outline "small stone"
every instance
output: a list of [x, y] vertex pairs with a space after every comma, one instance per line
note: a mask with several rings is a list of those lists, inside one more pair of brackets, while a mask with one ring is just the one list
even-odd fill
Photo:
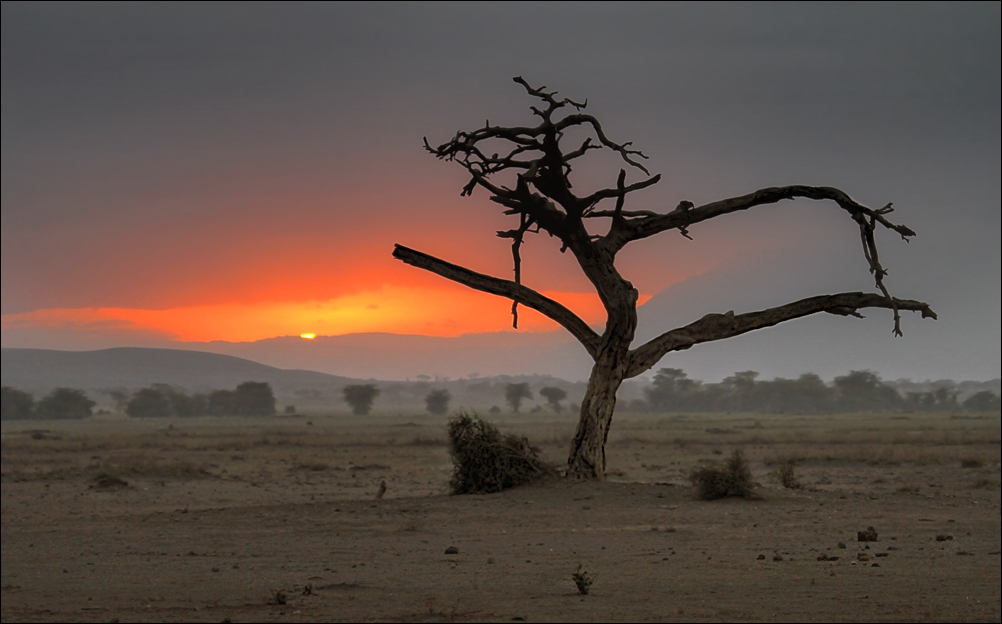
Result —
[[449, 546], [451, 547], [446, 548], [444, 552], [444, 554], [450, 555], [459, 554], [459, 550], [458, 548], [454, 546]]
[[845, 543], [843, 542], [839, 542], [836, 546], [840, 549], [846, 549], [847, 547]]
[[221, 570], [220, 569], [219, 567], [215, 567], [211, 568], [211, 570], [212, 572], [217, 573]]
[[880, 564], [878, 563], [874, 563], [870, 566], [873, 567], [880, 567]]
[[941, 542], [945, 541], [952, 540], [954, 539], [952, 535], [946, 534], [938, 534], [935, 538], [937, 542]]
[[864, 553], [860, 553], [857, 555], [857, 559], [862, 562], [868, 561], [870, 560], [870, 556], [868, 554]]
[[874, 542], [878, 540], [878, 536], [877, 532], [873, 526], [869, 526], [865, 531], [858, 531], [857, 536], [858, 542]]
[[784, 557], [783, 559], [782, 555], [777, 554], [773, 556], [773, 561], [779, 562], [784, 560]]
[[759, 560], [765, 560], [766, 558], [767, 557], [763, 554], [759, 554], [756, 559]]

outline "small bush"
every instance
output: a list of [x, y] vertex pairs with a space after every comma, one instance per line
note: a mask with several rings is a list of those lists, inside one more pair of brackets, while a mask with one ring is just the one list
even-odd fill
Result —
[[798, 480], [795, 473], [795, 465], [793, 461], [784, 461], [777, 470], [777, 475], [780, 482], [786, 489], [797, 489], [801, 488], [801, 484]]
[[590, 591], [590, 588], [593, 583], [593, 579], [589, 576], [588, 572], [583, 570], [583, 567], [580, 563], [577, 569], [572, 575], [572, 578], [577, 588], [580, 595], [588, 595]]
[[690, 475], [690, 480], [698, 489], [699, 496], [704, 500], [712, 500], [729, 497], [753, 498], [751, 474], [747, 460], [739, 450], [735, 450], [731, 457], [722, 465], [707, 466], [693, 471]]
[[527, 483], [552, 472], [551, 468], [541, 460], [530, 446], [526, 438], [515, 435], [503, 436], [494, 425], [483, 420], [478, 415], [461, 412], [448, 423], [449, 448], [454, 467], [450, 486], [453, 494], [482, 493], [493, 493]]

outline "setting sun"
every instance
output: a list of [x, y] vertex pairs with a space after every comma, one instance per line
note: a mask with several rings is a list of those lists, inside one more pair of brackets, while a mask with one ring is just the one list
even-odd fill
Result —
[[313, 333], [304, 333], [299, 336], [304, 339], [311, 340], [315, 338], [317, 334]]

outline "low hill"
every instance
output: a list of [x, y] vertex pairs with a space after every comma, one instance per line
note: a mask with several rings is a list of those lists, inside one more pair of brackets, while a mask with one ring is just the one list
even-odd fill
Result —
[[245, 381], [270, 382], [277, 390], [292, 387], [343, 385], [354, 381], [348, 378], [309, 371], [280, 369], [241, 358], [220, 354], [180, 350], [144, 348], [116, 348], [93, 351], [64, 351], [33, 349], [3, 348], [0, 369], [1, 385], [33, 390], [60, 387], [94, 389], [118, 387], [137, 388], [156, 383], [164, 383], [194, 392], [233, 387]]

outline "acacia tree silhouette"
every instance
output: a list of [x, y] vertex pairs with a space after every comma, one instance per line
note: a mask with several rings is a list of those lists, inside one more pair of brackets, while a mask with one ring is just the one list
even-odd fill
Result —
[[[479, 186], [510, 215], [518, 219], [518, 227], [496, 234], [513, 242], [514, 282], [485, 275], [400, 245], [395, 245], [394, 258], [481, 291], [512, 299], [513, 326], [517, 328], [519, 303], [536, 310], [560, 324], [582, 344], [594, 362], [568, 461], [568, 477], [603, 480], [605, 469], [604, 449], [620, 383], [652, 368], [665, 354], [705, 342], [716, 341], [819, 312], [860, 317], [858, 309], [872, 307], [892, 310], [895, 335], [900, 335], [900, 310], [910, 310], [935, 319], [935, 315], [927, 303], [893, 298], [883, 283], [886, 272], [879, 260], [874, 236], [878, 226], [894, 231], [906, 239], [914, 235], [912, 229], [889, 222], [890, 204], [875, 210], [862, 205], [837, 188], [805, 186], [772, 187], [699, 206], [683, 199], [672, 211], [625, 210], [626, 195], [651, 187], [660, 180], [660, 174], [652, 176], [639, 160], [648, 158], [629, 142], [620, 144], [608, 138], [597, 118], [582, 112], [586, 105], [530, 85], [519, 76], [513, 79], [544, 106], [529, 108], [540, 122], [534, 126], [485, 126], [473, 131], [459, 131], [454, 138], [434, 148], [425, 140], [425, 149], [440, 159], [458, 162], [472, 176], [460, 194], [467, 197]], [[796, 197], [832, 201], [858, 224], [865, 257], [879, 293], [851, 292], [811, 297], [769, 309], [744, 313], [709, 314], [684, 327], [672, 329], [631, 350], [637, 323], [636, 307], [639, 293], [615, 268], [616, 254], [628, 244], [672, 229], [690, 239], [690, 227], [713, 218]], [[608, 317], [601, 335], [563, 305], [521, 284], [520, 248], [526, 234], [542, 231], [561, 241], [561, 252], [570, 251], [599, 295]], [[572, 162], [593, 150], [607, 148], [617, 153], [627, 165], [648, 177], [627, 185], [627, 171], [621, 168], [616, 185], [579, 196], [571, 189]], [[571, 129], [591, 135], [566, 152], [562, 144]], [[609, 224], [602, 234], [593, 234], [602, 219]], [[511, 171], [515, 179], [497, 180], [498, 174]], [[601, 208], [604, 200], [616, 200], [612, 209]]]

